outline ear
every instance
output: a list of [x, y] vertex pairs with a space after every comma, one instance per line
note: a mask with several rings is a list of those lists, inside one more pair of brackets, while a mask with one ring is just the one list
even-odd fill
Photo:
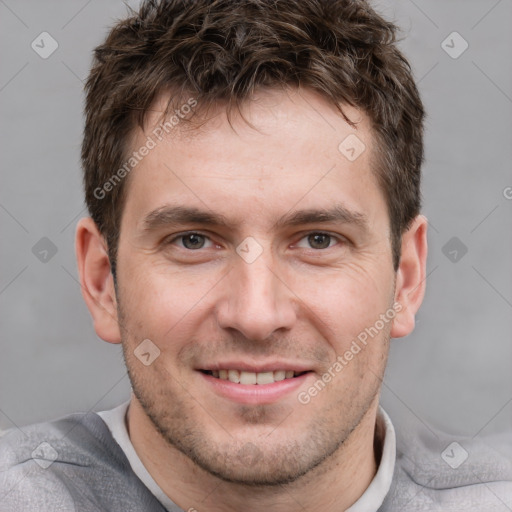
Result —
[[394, 319], [390, 335], [394, 338], [404, 337], [411, 333], [415, 326], [415, 316], [424, 298], [426, 283], [427, 239], [427, 231], [428, 223], [427, 218], [419, 214], [413, 221], [410, 228], [402, 235], [401, 256], [396, 278], [395, 295], [395, 300], [401, 307], [395, 309], [398, 311]]
[[91, 217], [80, 219], [77, 226], [75, 247], [82, 294], [93, 319], [94, 328], [98, 336], [109, 343], [121, 343], [121, 338], [117, 315], [117, 306], [114, 283], [105, 241]]

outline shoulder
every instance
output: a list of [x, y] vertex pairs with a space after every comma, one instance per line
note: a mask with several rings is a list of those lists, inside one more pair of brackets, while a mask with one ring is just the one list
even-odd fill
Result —
[[430, 425], [425, 424], [418, 428], [397, 427], [397, 457], [393, 484], [387, 501], [403, 504], [409, 510], [475, 511], [498, 512], [512, 510], [512, 431], [484, 438], [454, 436], [441, 431]]
[[132, 471], [122, 450], [112, 437], [108, 428], [101, 418], [95, 413], [77, 413], [50, 422], [31, 425], [22, 429], [11, 429], [0, 438], [0, 500], [2, 504], [2, 512], [43, 511], [90, 511], [103, 510], [109, 495], [117, 495], [120, 502], [126, 501], [124, 510], [132, 510], [129, 500], [130, 493], [144, 494], [145, 489]]

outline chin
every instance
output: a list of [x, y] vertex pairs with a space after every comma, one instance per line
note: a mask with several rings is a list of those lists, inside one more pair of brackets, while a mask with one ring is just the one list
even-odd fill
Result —
[[238, 450], [231, 449], [231, 453], [225, 453], [223, 457], [213, 458], [207, 454], [186, 454], [197, 465], [210, 474], [224, 481], [250, 487], [261, 487], [280, 486], [295, 482], [315, 468], [322, 460], [314, 461], [305, 459], [304, 455], [300, 455], [300, 448], [295, 447], [285, 453], [270, 446], [259, 448], [252, 443], [248, 443]]

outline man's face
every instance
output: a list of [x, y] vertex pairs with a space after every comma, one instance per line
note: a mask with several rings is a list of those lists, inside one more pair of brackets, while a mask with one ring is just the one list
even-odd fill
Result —
[[[312, 92], [272, 92], [261, 93], [255, 102], [246, 104], [243, 114], [253, 127], [235, 115], [231, 127], [222, 110], [199, 131], [184, 132], [178, 127], [160, 142], [152, 133], [159, 115], [150, 118], [145, 134], [140, 132], [132, 150], [140, 148], [151, 134], [157, 144], [131, 173], [118, 246], [117, 297], [125, 356], [135, 395], [162, 437], [204, 469], [227, 480], [256, 484], [276, 484], [296, 480], [335, 452], [376, 404], [387, 357], [392, 320], [376, 322], [394, 306], [394, 274], [392, 265], [389, 221], [384, 197], [371, 170], [372, 139], [367, 118], [351, 108], [344, 109], [352, 120], [361, 121], [352, 129], [333, 108]], [[161, 352], [148, 366], [133, 353], [148, 338]], [[350, 147], [342, 152], [337, 148], [347, 136], [356, 134], [367, 148], [355, 161]], [[374, 329], [358, 352], [352, 343], [369, 327]], [[224, 379], [226, 370], [233, 381]]]

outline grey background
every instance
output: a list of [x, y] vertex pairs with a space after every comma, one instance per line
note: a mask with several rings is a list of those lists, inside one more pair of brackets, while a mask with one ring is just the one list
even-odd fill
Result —
[[[504, 196], [512, 185], [511, 164], [512, 102], [512, 2], [508, 0], [459, 0], [401, 1], [381, 0], [375, 4], [379, 11], [398, 22], [405, 38], [401, 45], [411, 62], [429, 115], [426, 138], [427, 161], [424, 170], [424, 213], [430, 220], [427, 292], [413, 335], [393, 341], [382, 401], [389, 413], [420, 423], [427, 421], [455, 435], [481, 435], [512, 427], [512, 236], [512, 200]], [[74, 232], [77, 219], [84, 215], [79, 157], [82, 126], [82, 82], [87, 75], [93, 48], [102, 41], [109, 26], [127, 11], [122, 1], [28, 1], [0, 0], [1, 63], [0, 68], [1, 156], [0, 223], [2, 242], [0, 249], [0, 430], [59, 416], [72, 411], [109, 408], [128, 398], [130, 389], [119, 346], [108, 345], [97, 337], [78, 286], [74, 251]], [[30, 46], [42, 31], [50, 33], [60, 46], [48, 59], [42, 59]], [[455, 30], [469, 43], [469, 48], [455, 60], [440, 45]], [[48, 237], [58, 250], [45, 264], [31, 250], [42, 237]], [[459, 261], [453, 262], [445, 255], [455, 247]], [[460, 41], [447, 39], [454, 52], [461, 48]], [[443, 246], [455, 236], [460, 247]], [[468, 252], [460, 259], [462, 243]]]

